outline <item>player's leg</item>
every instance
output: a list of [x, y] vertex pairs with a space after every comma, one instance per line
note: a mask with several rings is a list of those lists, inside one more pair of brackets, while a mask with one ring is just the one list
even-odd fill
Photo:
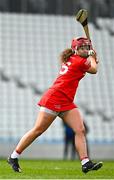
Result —
[[20, 153], [22, 153], [23, 150], [27, 147], [39, 136], [49, 127], [54, 120], [56, 116], [53, 115], [46, 112], [41, 112], [43, 111], [39, 112], [36, 122], [33, 128], [24, 135], [21, 139], [16, 148], [16, 151]]
[[82, 165], [82, 171], [86, 173], [87, 172], [91, 170], [95, 170], [99, 169], [102, 165], [102, 162], [97, 163], [93, 163], [89, 160], [87, 152], [86, 138], [85, 135], [85, 128], [83, 123], [83, 119], [82, 116], [77, 108], [74, 108], [74, 109], [67, 111], [62, 118], [65, 122], [66, 123], [72, 128], [75, 133], [75, 142], [76, 148], [78, 152]]
[[80, 159], [84, 158], [82, 157], [86, 157], [88, 156], [87, 153], [86, 143], [85, 134], [85, 129], [83, 124], [83, 120], [81, 115], [78, 109], [76, 108], [75, 108], [71, 110], [66, 112], [63, 117], [63, 119], [65, 122], [66, 123], [72, 128], [76, 135], [75, 138], [75, 142], [76, 146]]
[[21, 171], [20, 167], [18, 163], [18, 158], [20, 153], [21, 154], [38, 136], [39, 136], [49, 127], [56, 117], [57, 116], [46, 112], [44, 112], [40, 111], [37, 118], [36, 122], [33, 128], [24, 135], [21, 139], [13, 153], [11, 155], [8, 159], [8, 163], [12, 166], [13, 170], [19, 172]]

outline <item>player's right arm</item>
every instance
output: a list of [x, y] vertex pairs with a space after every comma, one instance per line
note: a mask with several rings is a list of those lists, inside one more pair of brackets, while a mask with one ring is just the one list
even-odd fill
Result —
[[89, 69], [88, 68], [87, 72], [92, 74], [96, 74], [98, 69], [98, 61], [97, 57], [96, 52], [92, 50], [92, 53], [91, 51], [89, 58], [88, 56], [88, 60], [89, 60], [91, 65]]

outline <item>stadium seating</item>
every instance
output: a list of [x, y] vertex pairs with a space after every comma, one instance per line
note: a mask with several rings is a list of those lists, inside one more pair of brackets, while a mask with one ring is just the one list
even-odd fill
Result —
[[[71, 38], [84, 35], [84, 33], [80, 25], [76, 23], [74, 17], [63, 16], [34, 15], [16, 14], [0, 14], [0, 120], [0, 142], [16, 141], [28, 130], [33, 126], [39, 109], [37, 103], [40, 98], [42, 93], [51, 85], [59, 70], [59, 53], [65, 48], [70, 46]], [[99, 72], [96, 76], [88, 74], [83, 81], [81, 81], [75, 101], [78, 105], [84, 115], [84, 119], [89, 128], [88, 139], [90, 143], [114, 143], [114, 123], [113, 119], [114, 115], [114, 70], [113, 72], [114, 66], [113, 60], [114, 54], [114, 37], [110, 35], [104, 24], [105, 19], [99, 19], [99, 25], [103, 28], [100, 30], [95, 30], [92, 24], [90, 24], [90, 30], [93, 44], [97, 51], [100, 62]], [[50, 143], [59, 143], [63, 142], [63, 129], [61, 120], [58, 117], [51, 126], [39, 139], [39, 143], [49, 142]], [[106, 22], [110, 22], [108, 18]]]

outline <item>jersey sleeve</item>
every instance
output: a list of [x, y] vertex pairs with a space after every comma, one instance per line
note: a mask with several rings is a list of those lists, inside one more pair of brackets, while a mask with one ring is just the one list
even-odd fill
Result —
[[87, 58], [88, 59], [84, 59], [80, 62], [81, 70], [82, 70], [86, 72], [91, 66], [91, 61]]

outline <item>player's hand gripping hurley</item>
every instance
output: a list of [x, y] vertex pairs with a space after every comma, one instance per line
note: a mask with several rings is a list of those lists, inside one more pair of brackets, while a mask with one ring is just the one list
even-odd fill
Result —
[[[88, 11], [85, 9], [80, 9], [76, 15], [76, 20], [81, 24], [83, 28], [87, 38], [91, 41], [90, 36], [90, 34], [88, 24]], [[89, 51], [89, 55], [94, 56], [96, 56], [96, 52], [92, 49]], [[96, 62], [98, 63], [97, 59]]]

